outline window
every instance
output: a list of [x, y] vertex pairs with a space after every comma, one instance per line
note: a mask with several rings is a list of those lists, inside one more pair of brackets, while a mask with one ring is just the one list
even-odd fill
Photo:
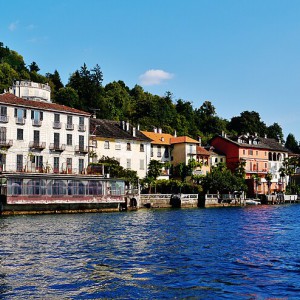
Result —
[[248, 155], [253, 155], [253, 150], [248, 150]]
[[157, 157], [161, 157], [161, 146], [157, 146]]
[[109, 143], [109, 141], [104, 141], [104, 149], [109, 149], [110, 148]]
[[58, 129], [62, 128], [61, 127], [60, 116], [60, 114], [54, 114], [54, 117], [53, 128]]
[[72, 134], [67, 134], [67, 144], [68, 146], [72, 146]]
[[144, 144], [140, 144], [140, 152], [144, 152]]
[[67, 124], [73, 124], [72, 116], [67, 116]]
[[126, 163], [126, 167], [127, 169], [131, 169], [131, 159], [127, 159]]
[[31, 160], [31, 161], [34, 165], [36, 170], [41, 171], [42, 171], [43, 165], [43, 156], [37, 155], [33, 155], [35, 156], [32, 156], [30, 160]]
[[54, 114], [54, 122], [60, 122], [60, 114]]
[[78, 163], [79, 167], [79, 173], [82, 174], [84, 170], [84, 159], [79, 159]]
[[78, 130], [81, 131], [85, 131], [84, 118], [85, 117], [79, 117], [79, 123]]
[[127, 143], [127, 149], [126, 147], [127, 151], [131, 151], [131, 144], [129, 143]]
[[17, 158], [17, 160], [16, 171], [21, 172], [19, 171], [23, 171], [23, 155], [19, 155], [18, 153]]
[[243, 155], [247, 154], [246, 153], [245, 149], [244, 151], [243, 149]]
[[256, 151], [256, 156], [258, 156], [258, 151]]
[[34, 144], [39, 144], [40, 140], [40, 131], [36, 130], [34, 130]]
[[11, 186], [11, 191], [10, 191], [12, 195], [20, 195], [22, 194], [23, 186], [23, 180], [21, 179], [13, 179], [15, 178], [11, 179], [11, 184], [8, 186]]
[[84, 125], [84, 117], [79, 117], [79, 125]]
[[7, 107], [3, 106], [1, 106], [0, 109], [0, 122], [6, 123], [7, 121], [8, 123], [7, 111]]
[[1, 144], [6, 143], [6, 127], [0, 127], [0, 142]]
[[55, 148], [59, 148], [60, 138], [60, 134], [58, 133], [54, 133], [54, 146]]
[[19, 124], [23, 124], [21, 125], [25, 124], [26, 114], [26, 109], [22, 109], [16, 108], [15, 107], [14, 116], [16, 119], [16, 123]]
[[17, 140], [23, 140], [23, 129], [17, 129]]
[[151, 144], [151, 157], [153, 157], [153, 146]]
[[42, 119], [43, 121], [43, 112], [34, 110], [31, 110], [31, 118], [33, 123], [31, 123], [35, 126], [40, 126], [41, 124]]
[[66, 129], [71, 130], [73, 130], [74, 129], [73, 120], [72, 116], [67, 116], [67, 120]]
[[140, 170], [144, 170], [145, 166], [144, 168], [145, 162], [144, 164], [144, 159], [140, 159]]
[[59, 157], [54, 157], [53, 169], [54, 173], [59, 173]]
[[66, 162], [67, 166], [67, 172], [70, 173], [72, 172], [72, 158], [67, 158]]
[[84, 150], [84, 136], [83, 135], [79, 135], [79, 147], [80, 151]]
[[165, 151], [164, 154], [165, 158], [168, 158], [169, 156], [169, 152], [168, 147], [165, 147]]
[[120, 142], [116, 142], [115, 145], [115, 150], [121, 150], [121, 143]]

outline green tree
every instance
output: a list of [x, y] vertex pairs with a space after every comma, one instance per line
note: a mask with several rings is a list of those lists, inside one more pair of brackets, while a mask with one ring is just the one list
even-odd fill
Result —
[[284, 137], [283, 132], [281, 127], [278, 123], [274, 123], [268, 127], [267, 128], [267, 134], [268, 138], [279, 139], [280, 139], [282, 142]]
[[18, 78], [18, 73], [7, 63], [1, 63], [0, 66], [0, 90], [1, 94], [4, 90], [8, 90], [8, 89], [12, 84], [15, 79]]
[[148, 166], [148, 172], [147, 177], [151, 178], [155, 180], [156, 180], [159, 175], [160, 177], [160, 175], [162, 171], [163, 165], [161, 162], [151, 159]]
[[285, 147], [295, 153], [300, 153], [300, 150], [298, 142], [296, 140], [294, 135], [290, 133], [289, 133], [286, 140]]
[[30, 73], [31, 72], [39, 72], [40, 70], [40, 69], [36, 62], [33, 61], [29, 66]]
[[69, 87], [62, 87], [64, 88], [60, 88], [56, 94], [55, 101], [56, 102], [63, 105], [69, 106], [73, 108], [77, 108], [80, 106], [79, 101], [79, 97], [77, 93], [73, 88]]
[[89, 70], [84, 62], [84, 64], [80, 69], [81, 70], [77, 70], [70, 76], [68, 84], [66, 86], [75, 89], [79, 97], [79, 105], [77, 108], [87, 111], [93, 108], [99, 109], [98, 113], [102, 111], [100, 110], [105, 110], [105, 107], [101, 101], [101, 95], [103, 90], [102, 85], [102, 73], [99, 66], [97, 65], [93, 69]]
[[244, 179], [233, 174], [230, 170], [226, 168], [224, 164], [219, 164], [217, 167], [213, 168], [211, 172], [206, 175], [202, 180], [203, 189], [205, 193], [225, 193], [237, 191], [246, 191], [247, 189]]
[[259, 136], [264, 136], [267, 132], [267, 128], [265, 124], [261, 119], [259, 113], [253, 111], [249, 112], [250, 111], [244, 111], [239, 116], [231, 118], [231, 120], [228, 125], [229, 129], [234, 131], [238, 133], [239, 134], [244, 134], [248, 133], [253, 134], [258, 133]]
[[52, 95], [52, 99], [55, 100], [56, 100], [57, 92], [58, 94], [59, 89], [63, 88], [64, 86], [62, 82], [59, 74], [57, 70], [55, 70], [53, 74], [49, 73], [46, 73], [46, 77], [48, 80], [51, 87]]

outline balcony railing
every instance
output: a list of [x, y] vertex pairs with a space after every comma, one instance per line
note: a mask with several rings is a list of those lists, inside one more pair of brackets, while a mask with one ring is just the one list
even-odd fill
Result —
[[29, 148], [34, 149], [41, 150], [46, 148], [46, 144], [45, 142], [41, 142], [31, 141], [29, 144]]
[[61, 152], [65, 150], [66, 146], [65, 144], [61, 144], [51, 143], [49, 147], [50, 150], [52, 151], [56, 151]]
[[82, 146], [77, 145], [76, 147], [75, 145], [75, 152], [80, 153], [88, 153], [88, 147]]
[[62, 123], [60, 122], [55, 121], [54, 123], [53, 121], [53, 128], [56, 129], [61, 129]]
[[8, 123], [9, 119], [9, 117], [5, 115], [1, 115], [0, 118], [0, 122], [3, 123]]
[[32, 119], [32, 125], [35, 126], [41, 126], [42, 125], [42, 121], [37, 119]]
[[25, 123], [25, 118], [21, 118], [17, 117], [16, 120], [16, 124], [24, 125]]
[[83, 132], [87, 131], [86, 130], [86, 126], [82, 124], [79, 124], [78, 127], [78, 131]]
[[13, 144], [13, 140], [0, 140], [0, 147], [3, 148], [8, 148], [12, 146]]
[[266, 173], [269, 171], [266, 169], [255, 170], [257, 169], [253, 170], [246, 170], [245, 169], [246, 173], [254, 173], [252, 174], [259, 173]]
[[67, 122], [66, 127], [66, 129], [69, 130], [74, 130], [74, 124], [68, 124]]

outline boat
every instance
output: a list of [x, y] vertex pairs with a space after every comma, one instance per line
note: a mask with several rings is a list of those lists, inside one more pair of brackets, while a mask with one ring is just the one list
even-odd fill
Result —
[[245, 201], [246, 205], [260, 205], [261, 203], [262, 202], [258, 199], [246, 199]]

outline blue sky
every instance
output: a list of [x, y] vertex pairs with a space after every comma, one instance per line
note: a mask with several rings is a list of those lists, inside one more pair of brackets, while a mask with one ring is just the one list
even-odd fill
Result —
[[99, 64], [103, 72], [105, 84], [117, 80], [122, 80], [131, 88], [138, 84], [153, 94], [164, 95], [166, 91], [172, 92], [175, 100], [179, 98], [191, 102], [196, 109], [206, 100], [211, 101], [220, 117], [228, 119], [246, 110], [258, 112], [263, 120], [268, 126], [276, 122], [282, 126], [285, 137], [291, 132], [300, 141], [300, 0], [183, 0], [102, 0], [12, 1], [0, 0], [1, 17], [0, 22], [0, 41], [23, 56], [27, 66], [34, 60], [39, 66], [41, 75], [57, 69], [65, 85], [71, 73], [78, 69], [86, 62], [89, 69]]

